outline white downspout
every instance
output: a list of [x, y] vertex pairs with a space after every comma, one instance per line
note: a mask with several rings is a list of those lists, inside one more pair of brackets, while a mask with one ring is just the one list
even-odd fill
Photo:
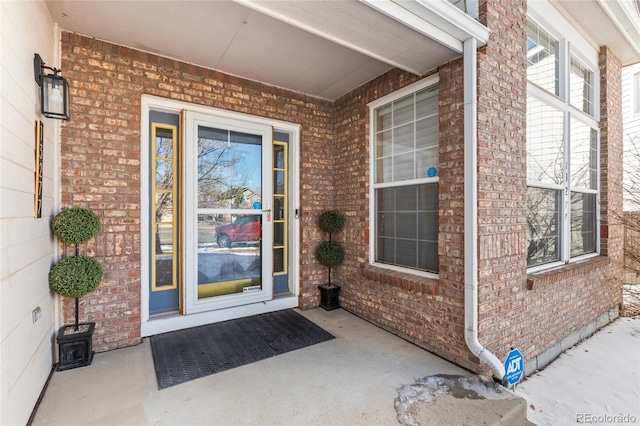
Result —
[[466, 343], [471, 352], [491, 367], [495, 379], [502, 382], [505, 376], [505, 368], [499, 359], [480, 344], [478, 337], [478, 262], [477, 179], [477, 40], [472, 37], [463, 42], [464, 86], [464, 259], [465, 271], [464, 275], [465, 283], [465, 339]]

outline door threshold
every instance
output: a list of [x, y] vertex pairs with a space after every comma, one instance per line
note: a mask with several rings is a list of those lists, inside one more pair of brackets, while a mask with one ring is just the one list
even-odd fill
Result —
[[298, 307], [298, 296], [288, 293], [284, 293], [274, 296], [274, 299], [268, 301], [204, 312], [187, 315], [171, 314], [160, 314], [149, 318], [141, 324], [141, 336], [145, 337], [172, 331], [244, 317]]

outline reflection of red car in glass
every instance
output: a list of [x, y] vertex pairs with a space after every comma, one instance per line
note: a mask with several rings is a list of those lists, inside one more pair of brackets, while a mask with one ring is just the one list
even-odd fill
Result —
[[259, 240], [261, 235], [260, 215], [240, 216], [232, 223], [216, 227], [215, 231], [217, 235], [217, 243], [220, 247], [225, 248], [231, 247], [232, 243], [238, 242], [257, 241]]

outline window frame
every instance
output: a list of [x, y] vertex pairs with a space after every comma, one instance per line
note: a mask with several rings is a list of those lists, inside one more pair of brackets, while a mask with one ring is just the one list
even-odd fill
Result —
[[[385, 188], [409, 186], [434, 183], [438, 184], [439, 176], [388, 182], [376, 183], [376, 130], [374, 125], [376, 118], [376, 110], [402, 98], [427, 88], [439, 85], [439, 75], [435, 74], [368, 103], [369, 113], [369, 148], [370, 152], [369, 159], [369, 241], [369, 264], [378, 267], [393, 271], [431, 278], [437, 278], [440, 274], [422, 270], [379, 262], [376, 262], [377, 232], [376, 190]], [[440, 119], [439, 102], [438, 103], [438, 124]], [[440, 144], [440, 140], [438, 136], [438, 151]]]
[[640, 71], [632, 74], [632, 100], [633, 104], [632, 111], [632, 115], [636, 116], [640, 114]]
[[[563, 182], [560, 187], [539, 182], [529, 181], [527, 175], [527, 187], [560, 190], [559, 220], [559, 260], [527, 267], [528, 273], [545, 270], [600, 255], [600, 203], [601, 181], [600, 152], [600, 92], [599, 69], [597, 65], [597, 52], [593, 53], [591, 61], [586, 55], [566, 38], [553, 31], [549, 31], [549, 26], [537, 16], [529, 14], [528, 19], [536, 24], [558, 40], [559, 70], [559, 95], [550, 92], [531, 81], [527, 81], [527, 95], [546, 105], [551, 108], [559, 109], [563, 115]], [[596, 180], [595, 189], [588, 188], [571, 187], [571, 158], [572, 140], [571, 127], [573, 119], [594, 130], [596, 135]], [[571, 196], [574, 192], [584, 194], [595, 194], [595, 252], [586, 253], [571, 257]], [[591, 114], [582, 110], [579, 106], [572, 104], [571, 93], [571, 87], [572, 57], [577, 60], [593, 73], [593, 110]], [[529, 260], [527, 255], [527, 265]]]
[[[596, 101], [595, 97], [597, 84], [595, 78], [597, 77], [593, 67], [586, 63], [577, 52], [570, 52], [568, 60], [569, 72], [569, 77], [568, 81], [569, 87], [568, 91], [569, 103], [571, 105], [578, 110], [583, 112], [591, 116], [595, 116], [596, 112]], [[585, 85], [582, 86], [583, 95], [575, 100], [571, 98], [572, 72], [573, 74], [574, 60], [580, 67], [580, 71], [584, 69], [588, 71], [590, 76], [594, 80], [590, 82], [583, 81], [586, 84], [590, 83], [588, 97], [584, 98], [584, 93]], [[589, 106], [588, 111], [583, 108], [586, 101]], [[576, 101], [582, 104], [582, 108], [576, 105]]]

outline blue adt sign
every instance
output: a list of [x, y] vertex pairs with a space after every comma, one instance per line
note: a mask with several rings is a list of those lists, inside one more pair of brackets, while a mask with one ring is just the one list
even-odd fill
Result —
[[506, 373], [506, 378], [507, 382], [511, 385], [518, 383], [521, 379], [523, 375], [524, 365], [524, 360], [523, 356], [519, 350], [515, 349], [510, 351], [505, 360], [504, 365]]

